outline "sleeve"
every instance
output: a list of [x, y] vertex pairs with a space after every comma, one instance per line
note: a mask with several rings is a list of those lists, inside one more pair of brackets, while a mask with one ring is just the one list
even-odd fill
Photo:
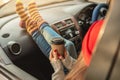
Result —
[[64, 80], [65, 76], [63, 69], [63, 66], [60, 60], [55, 60], [57, 61], [52, 61], [51, 63], [53, 67], [54, 71], [54, 73], [52, 75], [52, 80]]
[[71, 70], [73, 67], [76, 61], [77, 60], [73, 58], [68, 54], [67, 54], [65, 59], [63, 60], [62, 61], [65, 67], [69, 70]]

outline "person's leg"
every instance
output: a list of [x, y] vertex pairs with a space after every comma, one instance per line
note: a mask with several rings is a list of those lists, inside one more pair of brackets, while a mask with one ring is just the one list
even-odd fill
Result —
[[[21, 1], [18, 2], [16, 2], [16, 11], [20, 17], [21, 21], [20, 24], [21, 22], [20, 26], [23, 28], [26, 28], [27, 32], [31, 35], [33, 39], [37, 44], [39, 48], [40, 48], [44, 55], [48, 57], [49, 59], [49, 53], [51, 49], [50, 45], [49, 45], [42, 35], [41, 33], [40, 35], [40, 31], [39, 33], [38, 28], [36, 24], [39, 22], [34, 21], [33, 16], [35, 15], [33, 14], [31, 15], [33, 15], [31, 18], [29, 15], [25, 10], [25, 9]], [[31, 8], [31, 10], [28, 11], [34, 11], [35, 8], [32, 9], [33, 8], [29, 7]], [[34, 13], [39, 15], [38, 12], [36, 12]], [[39, 20], [38, 18], [39, 21], [43, 19], [41, 19]], [[38, 16], [39, 18], [41, 17], [39, 16]], [[35, 3], [31, 3], [33, 4]], [[29, 5], [30, 6], [32, 4]]]
[[60, 37], [64, 39], [65, 41], [65, 46], [69, 53], [71, 54], [69, 55], [76, 59], [77, 57], [77, 53], [74, 45], [73, 42], [65, 39], [53, 30], [49, 25], [50, 24], [44, 23], [44, 25], [43, 23], [39, 29], [42, 34], [48, 43], [49, 44], [51, 45], [51, 40], [56, 37]]
[[[31, 2], [28, 6], [28, 11], [32, 19], [38, 23], [35, 25], [38, 25], [38, 29], [40, 30], [40, 33], [42, 33], [44, 38], [45, 38], [49, 45], [52, 45], [50, 43], [53, 38], [58, 37], [62, 37], [54, 31], [49, 25], [49, 24], [46, 23], [39, 13], [37, 6], [35, 2]], [[66, 42], [65, 46], [66, 48], [69, 52], [72, 57], [77, 58], [77, 54], [73, 43], [71, 41], [65, 40]], [[33, 40], [35, 40], [38, 45], [41, 45], [37, 43], [40, 43], [41, 39], [40, 42], [37, 38], [37, 42], [36, 39]]]
[[[34, 40], [45, 56], [48, 58], [49, 58], [49, 53], [51, 49], [51, 46], [49, 45], [50, 44], [50, 40], [55, 37], [62, 37], [51, 29], [49, 26], [47, 30], [48, 30], [48, 32], [46, 32], [47, 34], [45, 36], [47, 36], [48, 33], [49, 33], [49, 30], [51, 34], [48, 35], [48, 37], [45, 37], [48, 38], [46, 42], [45, 38], [43, 36], [39, 31], [36, 31], [33, 33], [32, 38], [33, 38], [33, 40]], [[66, 43], [65, 43], [65, 46], [67, 50], [68, 50], [71, 56], [74, 58], [77, 58], [76, 52], [74, 45], [71, 41], [64, 39]], [[67, 74], [68, 73], [68, 70], [64, 67], [64, 72]], [[48, 27], [45, 24], [46, 28]], [[53, 32], [52, 34], [51, 32]], [[52, 36], [50, 37], [50, 36]], [[49, 41], [47, 42], [47, 41]], [[49, 44], [48, 43], [49, 42]], [[44, 26], [43, 26], [44, 27]], [[44, 33], [43, 33], [44, 34]]]
[[[51, 28], [49, 26], [46, 22], [46, 25], [45, 22], [39, 14], [38, 9], [37, 11], [36, 3], [35, 2], [31, 2], [28, 6], [29, 15], [27, 14], [22, 3], [23, 2], [17, 2], [16, 5], [16, 11], [19, 15], [22, 21], [25, 21], [27, 32], [31, 35], [32, 35], [33, 38], [38, 45], [41, 49], [43, 52], [44, 53], [48, 53], [48, 54], [50, 53], [46, 52], [43, 51], [47, 51], [43, 49], [45, 48], [41, 46], [44, 46], [39, 43], [42, 43], [44, 42], [44, 44], [50, 43], [51, 39], [55, 37], [62, 37], [58, 34]], [[43, 36], [41, 36], [41, 34], [37, 31], [40, 26], [43, 32]], [[66, 42], [67, 49], [70, 44], [73, 46], [75, 45], [71, 44], [71, 42]], [[69, 54], [71, 55], [72, 54], [76, 55], [76, 52], [72, 53], [71, 52], [72, 51], [69, 51], [70, 50], [71, 50], [73, 49], [69, 49], [67, 50], [71, 53]], [[43, 39], [45, 38], [47, 41], [47, 42]], [[36, 34], [33, 33], [37, 32], [36, 33]], [[44, 35], [44, 38], [43, 37]]]
[[[55, 32], [52, 28], [50, 28], [48, 24], [45, 24], [45, 23], [41, 16], [39, 16], [36, 6], [36, 4], [34, 3], [29, 4], [29, 9], [30, 17], [25, 11], [23, 5], [21, 2], [18, 2], [18, 4], [16, 4], [16, 11], [19, 15], [20, 16], [22, 21], [25, 21], [27, 32], [31, 35], [33, 39], [37, 44], [38, 46], [44, 54], [45, 55], [48, 57], [49, 57], [49, 53], [51, 49], [50, 45], [48, 44], [50, 42], [49, 39], [50, 40], [55, 37], [61, 37], [60, 35]], [[47, 41], [44, 39], [47, 38], [47, 37], [42, 37], [44, 36], [42, 35], [41, 34], [38, 30], [39, 27], [42, 27], [43, 26], [43, 33], [44, 35], [44, 31], [45, 31], [45, 35], [47, 33], [51, 33], [50, 34], [48, 37], [50, 37], [51, 39], [48, 38]], [[67, 47], [67, 45], [69, 46], [73, 45], [72, 46], [74, 47], [74, 45], [72, 44], [68, 42], [66, 42], [66, 47], [67, 48], [69, 48], [70, 47]], [[44, 28], [48, 28], [48, 32], [46, 30], [44, 30]], [[76, 52], [72, 53], [72, 54], [76, 55]], [[69, 49], [68, 50], [69, 52], [70, 54], [70, 51], [69, 50], [73, 50], [71, 49]], [[67, 44], [71, 44], [72, 45], [69, 45]], [[65, 71], [66, 73], [66, 68]], [[22, 10], [22, 14], [21, 12]], [[43, 25], [41, 25], [42, 23]], [[47, 42], [48, 41], [48, 43]]]
[[33, 39], [43, 53], [47, 58], [49, 58], [49, 54], [51, 49], [51, 47], [48, 43], [43, 36], [39, 31], [35, 31], [32, 36]]
[[[44, 54], [45, 56], [49, 57], [49, 53], [51, 49], [51, 46], [49, 45], [52, 38], [58, 37], [62, 37], [54, 31], [53, 32], [53, 28], [52, 30], [49, 26], [47, 27], [46, 25], [42, 25], [41, 28], [45, 26], [46, 26], [47, 29], [46, 30], [42, 29], [45, 31], [46, 31], [48, 32], [44, 32], [42, 35], [39, 31], [34, 32], [34, 34], [32, 36], [33, 39], [41, 50]], [[65, 46], [67, 50], [68, 50], [70, 54], [73, 58], [77, 58], [76, 50], [73, 43], [71, 41], [64, 39], [65, 41]], [[44, 37], [42, 36], [45, 35]]]
[[77, 53], [75, 47], [75, 46], [72, 41], [66, 40], [65, 38], [65, 43], [66, 41], [65, 46], [66, 48], [69, 52], [70, 56], [71, 56], [76, 59], [77, 59]]

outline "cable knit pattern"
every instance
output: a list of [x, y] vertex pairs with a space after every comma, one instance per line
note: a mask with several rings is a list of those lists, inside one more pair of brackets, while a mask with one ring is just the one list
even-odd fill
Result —
[[52, 80], [64, 80], [65, 76], [63, 68], [63, 66], [60, 60], [55, 60], [57, 61], [52, 61], [51, 63], [53, 67], [55, 72], [52, 74]]
[[37, 22], [37, 24], [38, 26], [39, 24], [38, 29], [40, 25], [41, 27], [41, 23], [42, 25], [45, 21], [44, 20], [39, 13], [36, 3], [33, 1], [31, 1], [28, 6], [29, 7], [27, 7], [30, 15], [32, 19], [33, 20]]
[[29, 14], [26, 13], [28, 12], [26, 12], [22, 3], [20, 0], [17, 0], [16, 5], [16, 13], [18, 13], [19, 17], [20, 15], [21, 20], [25, 22], [27, 31], [31, 36], [41, 25], [42, 24], [45, 22], [40, 15], [38, 11], [38, 9], [35, 2], [33, 1], [30, 2], [27, 8], [28, 8], [28, 10]]
[[65, 59], [63, 60], [62, 61], [62, 62], [67, 69], [70, 70], [72, 69], [76, 61], [77, 60], [73, 58], [68, 54], [67, 54]]
[[26, 12], [22, 3], [20, 0], [17, 0], [16, 3], [16, 11], [19, 15], [22, 21], [26, 21], [29, 17]]
[[[52, 80], [64, 80], [65, 77], [64, 70], [63, 70], [63, 65], [68, 69], [71, 70], [74, 65], [76, 61], [77, 60], [73, 59], [71, 56], [69, 56], [69, 54], [66, 55], [66, 58], [64, 60], [62, 60], [62, 62], [60, 60], [53, 61], [51, 63], [53, 67], [55, 72], [52, 74]], [[62, 64], [63, 63], [63, 64]]]

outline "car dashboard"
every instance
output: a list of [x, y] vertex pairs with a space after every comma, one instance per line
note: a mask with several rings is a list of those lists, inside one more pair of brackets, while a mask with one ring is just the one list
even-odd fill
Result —
[[[0, 57], [2, 61], [2, 64], [9, 65], [14, 65], [34, 77], [38, 79], [45, 80], [50, 80], [51, 78], [51, 76], [54, 71], [48, 59], [49, 58], [46, 58], [38, 47], [32, 39], [30, 35], [27, 33], [25, 29], [20, 27], [19, 24], [20, 19], [17, 14], [13, 14], [2, 18], [0, 20], [0, 49], [4, 50], [0, 53]], [[66, 39], [71, 40], [75, 45], [78, 54], [78, 56], [81, 49], [81, 46], [82, 40], [90, 25], [91, 18], [93, 10], [97, 4], [88, 2], [63, 2], [65, 3], [61, 3], [44, 7], [40, 8], [40, 11], [39, 11], [41, 15], [50, 25], [56, 32]], [[9, 59], [9, 60], [6, 60], [6, 56]], [[22, 79], [21, 75], [20, 78]], [[8, 61], [10, 60], [10, 62]], [[17, 76], [17, 73], [16, 74]], [[18, 76], [19, 78], [19, 75]]]

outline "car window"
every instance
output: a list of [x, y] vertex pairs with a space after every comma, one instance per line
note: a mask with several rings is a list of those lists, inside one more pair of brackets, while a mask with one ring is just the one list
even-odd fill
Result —
[[0, 7], [4, 5], [5, 4], [11, 0], [0, 0]]
[[[15, 3], [16, 3], [16, 0], [0, 0], [0, 3], [2, 6], [0, 6], [0, 17], [6, 16], [10, 14], [12, 14], [15, 13]], [[38, 6], [40, 7], [40, 6], [46, 6], [46, 5], [56, 4], [56, 3], [61, 3], [61, 2], [72, 1], [72, 0], [35, 0], [35, 2], [37, 3]], [[21, 0], [24, 4], [25, 8], [31, 0]], [[9, 1], [9, 2], [8, 1]], [[8, 3], [7, 2], [8, 2]]]
[[98, 3], [105, 3], [109, 0], [87, 0], [90, 1]]

